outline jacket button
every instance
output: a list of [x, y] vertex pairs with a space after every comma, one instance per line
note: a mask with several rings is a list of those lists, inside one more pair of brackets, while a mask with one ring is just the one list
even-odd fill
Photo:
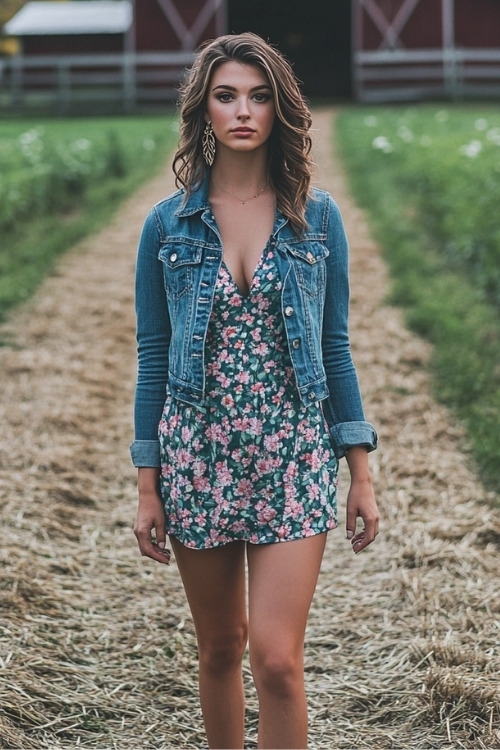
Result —
[[295, 350], [296, 349], [300, 348], [301, 344], [300, 339], [297, 338], [292, 341], [292, 346]]
[[173, 263], [177, 260], [177, 256], [178, 257], [176, 253], [172, 253], [170, 257], [170, 261]]
[[308, 395], [309, 400], [313, 400], [317, 397], [316, 396], [314, 392], [310, 392]]
[[294, 311], [293, 307], [291, 306], [286, 306], [284, 312], [287, 317], [288, 317], [292, 316]]
[[314, 262], [314, 258], [313, 254], [309, 251], [306, 256], [307, 259], [309, 263], [313, 263]]

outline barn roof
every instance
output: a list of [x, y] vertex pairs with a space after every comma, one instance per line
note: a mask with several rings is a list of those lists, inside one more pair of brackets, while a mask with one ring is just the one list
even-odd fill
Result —
[[28, 2], [4, 27], [4, 32], [11, 36], [69, 35], [76, 34], [117, 34], [126, 32], [131, 26], [133, 18], [132, 0], [81, 0], [69, 2], [39, 1]]

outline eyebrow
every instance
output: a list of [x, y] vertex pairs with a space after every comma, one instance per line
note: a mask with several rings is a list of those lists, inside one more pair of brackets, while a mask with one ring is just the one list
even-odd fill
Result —
[[[237, 91], [237, 88], [234, 86], [224, 84], [220, 84], [211, 89], [214, 91], [218, 89], [223, 89], [233, 91]], [[262, 84], [252, 88], [250, 91], [253, 92], [264, 89], [271, 90], [271, 86], [268, 84]]]

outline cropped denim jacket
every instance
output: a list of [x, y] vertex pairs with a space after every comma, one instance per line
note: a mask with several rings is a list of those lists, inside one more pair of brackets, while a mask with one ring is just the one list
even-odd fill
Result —
[[[145, 222], [138, 249], [136, 273], [136, 301], [138, 356], [138, 375], [135, 400], [135, 438], [131, 446], [132, 461], [136, 467], [160, 467], [158, 429], [167, 387], [174, 398], [203, 410], [205, 381], [204, 352], [206, 334], [212, 308], [216, 281], [222, 260], [222, 241], [208, 201], [208, 175], [204, 183], [186, 199], [181, 189], [153, 207]], [[348, 333], [348, 246], [339, 210], [328, 193], [315, 188], [307, 204], [306, 218], [309, 227], [299, 238], [295, 235], [286, 217], [277, 210], [271, 239], [282, 283], [282, 313], [298, 391], [305, 406], [321, 401], [336, 456], [341, 458], [349, 447], [362, 444], [369, 451], [377, 447], [377, 437], [373, 426], [365, 420], [356, 372], [351, 357]]]

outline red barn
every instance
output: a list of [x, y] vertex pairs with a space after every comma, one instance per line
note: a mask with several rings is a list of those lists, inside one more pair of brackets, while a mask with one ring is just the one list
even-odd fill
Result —
[[353, 41], [353, 62], [354, 96], [361, 101], [378, 101], [416, 99], [445, 96], [455, 98], [500, 96], [500, 2], [496, 0], [354, 0]]

